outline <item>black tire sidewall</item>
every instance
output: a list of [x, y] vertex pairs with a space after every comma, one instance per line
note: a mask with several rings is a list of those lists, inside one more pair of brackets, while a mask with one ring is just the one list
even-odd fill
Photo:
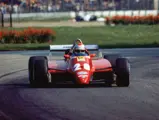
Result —
[[28, 70], [30, 84], [34, 84], [34, 74], [33, 76], [34, 70], [34, 63], [36, 59], [36, 57], [30, 57], [28, 65], [28, 68], [29, 72]]
[[46, 85], [48, 82], [48, 63], [46, 59], [41, 59], [43, 58], [35, 60], [34, 67], [35, 65], [34, 70], [35, 70], [34, 73], [36, 83], [40, 85]]
[[30, 85], [34, 87], [35, 86], [37, 85], [39, 81], [35, 78], [35, 73], [34, 75], [35, 69], [35, 65], [37, 60], [41, 60], [45, 61], [46, 65], [46, 69], [48, 69], [48, 64], [47, 66], [48, 63], [47, 58], [44, 56], [33, 56], [29, 58], [28, 68], [28, 72], [29, 76]]
[[119, 58], [121, 58], [121, 55], [119, 54], [108, 54], [106, 55], [105, 53], [104, 58], [105, 59], [107, 59], [111, 64], [113, 68], [116, 68], [116, 60]]
[[116, 82], [117, 86], [125, 86], [125, 87], [129, 86], [130, 82], [129, 80], [130, 78], [129, 79], [130, 73], [130, 64], [128, 60], [129, 59], [123, 58], [118, 58], [116, 61], [116, 72], [117, 78]]

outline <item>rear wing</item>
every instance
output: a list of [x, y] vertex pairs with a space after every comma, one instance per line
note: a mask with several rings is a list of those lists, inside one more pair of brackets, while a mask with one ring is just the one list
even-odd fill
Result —
[[[70, 48], [74, 45], [50, 45], [50, 51], [64, 51], [68, 49], [72, 49]], [[85, 45], [86, 49], [89, 51], [98, 50], [99, 48], [99, 46], [97, 45]]]

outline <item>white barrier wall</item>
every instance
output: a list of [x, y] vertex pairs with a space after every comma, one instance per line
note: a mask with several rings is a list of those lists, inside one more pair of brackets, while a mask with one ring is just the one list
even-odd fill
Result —
[[[87, 12], [81, 11], [78, 13], [78, 15], [83, 16], [87, 15], [88, 14], [96, 15], [98, 17], [102, 17], [111, 16], [111, 17], [116, 15], [120, 15], [135, 16], [139, 16], [152, 15], [156, 15], [154, 16], [158, 15], [158, 10], [138, 10], [134, 11], [128, 10], [126, 11], [91, 11]], [[77, 15], [76, 14], [75, 12], [54, 12], [52, 13], [26, 13], [14, 14], [12, 15], [13, 19], [22, 18], [38, 18], [36, 19], [40, 18], [38, 19], [43, 18], [57, 18], [68, 17], [73, 18]], [[9, 18], [9, 14], [5, 14], [5, 18]]]
[[[154, 16], [158, 15], [158, 10], [136, 10], [134, 11], [128, 10], [126, 11], [103, 11], [89, 12], [82, 12], [84, 11], [79, 12], [79, 15], [83, 15], [81, 16], [88, 14], [88, 13], [91, 14], [99, 16], [97, 17], [102, 17], [111, 16], [112, 17], [113, 16], [120, 15], [135, 16], [139, 16], [154, 15]], [[74, 17], [75, 15], [76, 14], [72, 12], [71, 14], [70, 12], [71, 17]]]

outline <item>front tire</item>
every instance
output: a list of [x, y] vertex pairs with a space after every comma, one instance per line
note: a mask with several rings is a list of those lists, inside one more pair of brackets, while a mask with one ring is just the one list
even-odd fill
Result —
[[35, 57], [30, 57], [29, 62], [29, 79], [31, 87], [39, 87], [47, 85], [49, 80], [48, 75], [48, 62], [46, 58], [45, 57], [37, 56], [39, 57], [33, 56]]
[[[34, 75], [34, 63], [37, 58], [39, 58], [39, 57], [33, 56], [31, 57], [30, 57], [28, 65], [28, 69], [29, 79], [30, 84], [32, 87], [35, 86], [36, 83]], [[40, 58], [41, 58], [42, 57], [40, 57]]]
[[116, 76], [117, 74], [116, 82], [117, 86], [122, 87], [128, 87], [130, 83], [130, 64], [128, 60], [129, 59], [123, 58], [118, 58], [116, 61]]

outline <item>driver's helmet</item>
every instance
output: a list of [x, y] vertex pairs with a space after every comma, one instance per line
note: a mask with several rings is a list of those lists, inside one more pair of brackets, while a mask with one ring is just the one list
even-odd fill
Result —
[[77, 38], [75, 41], [75, 44], [83, 44], [81, 39]]
[[80, 43], [79, 43], [77, 44], [76, 44], [74, 48], [74, 52], [76, 55], [80, 54], [84, 54], [85, 52], [85, 48], [84, 44]]

